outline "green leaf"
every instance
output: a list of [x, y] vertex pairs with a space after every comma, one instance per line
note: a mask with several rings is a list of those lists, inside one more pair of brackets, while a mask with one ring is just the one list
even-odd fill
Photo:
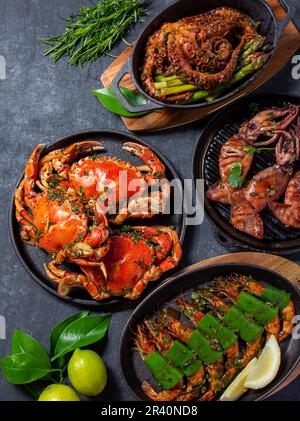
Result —
[[[89, 311], [82, 311], [62, 321], [58, 324], [52, 328], [50, 336], [50, 356], [53, 357], [54, 355], [56, 345], [59, 338], [64, 330], [67, 326], [75, 321], [88, 316]], [[70, 355], [66, 354], [58, 358], [52, 363], [53, 367], [60, 369], [62, 373], [59, 372], [54, 374], [55, 379], [60, 382], [62, 377], [61, 374], [64, 373], [68, 364], [69, 356]]]
[[47, 384], [42, 382], [42, 381], [37, 380], [37, 381], [32, 382], [24, 385], [25, 387], [35, 400], [38, 400], [41, 394], [45, 388], [46, 388]]
[[243, 182], [242, 173], [242, 166], [240, 162], [236, 162], [232, 165], [228, 178], [228, 182], [231, 187], [235, 189], [236, 189], [242, 186]]
[[67, 326], [75, 321], [85, 317], [89, 315], [89, 311], [82, 311], [66, 319], [65, 319], [58, 324], [53, 327], [51, 331], [50, 338], [50, 352], [51, 358], [54, 354], [56, 345], [59, 338]]
[[[111, 87], [107, 88], [104, 88], [96, 90], [89, 91], [94, 94], [100, 101], [105, 108], [114, 113], [121, 116], [126, 117], [132, 117], [141, 116], [146, 114], [149, 112], [133, 112], [135, 113], [130, 112], [125, 108], [116, 95], [113, 91]], [[133, 106], [144, 105], [148, 103], [148, 100], [144, 96], [139, 93], [124, 87], [120, 87], [122, 93], [129, 103]]]
[[39, 356], [28, 353], [24, 352], [5, 357], [0, 361], [0, 366], [7, 381], [13, 384], [26, 384], [42, 378], [46, 376], [51, 372], [56, 370], [51, 368], [51, 364], [45, 364], [45, 361], [39, 358]]
[[40, 359], [41, 363], [46, 367], [50, 367], [50, 360], [48, 354], [45, 350], [41, 344], [40, 344], [33, 338], [29, 335], [21, 331], [16, 329], [13, 334], [12, 339], [12, 355], [17, 354], [26, 353], [31, 354], [35, 356]]
[[57, 359], [78, 348], [86, 346], [96, 342], [103, 338], [109, 326], [111, 320], [111, 316], [87, 316], [80, 319], [76, 320], [70, 324], [64, 329], [56, 343], [54, 355], [51, 360], [53, 361]]

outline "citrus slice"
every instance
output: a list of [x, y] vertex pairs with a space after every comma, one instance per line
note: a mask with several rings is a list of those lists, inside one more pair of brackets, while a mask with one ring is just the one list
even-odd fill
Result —
[[245, 382], [244, 387], [257, 390], [266, 386], [273, 381], [277, 374], [280, 366], [281, 360], [281, 351], [276, 339], [273, 334], [266, 343], [264, 348], [255, 365], [249, 374]]
[[247, 378], [249, 373], [255, 366], [257, 362], [257, 358], [253, 358], [248, 364], [234, 380], [228, 387], [224, 392], [220, 398], [220, 401], [235, 401], [247, 391], [247, 388], [245, 388], [244, 384]]

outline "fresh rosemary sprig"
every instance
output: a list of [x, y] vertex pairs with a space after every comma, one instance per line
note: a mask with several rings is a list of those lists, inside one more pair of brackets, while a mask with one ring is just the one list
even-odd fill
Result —
[[81, 6], [77, 17], [61, 18], [66, 22], [66, 31], [61, 35], [48, 38], [42, 38], [39, 40], [49, 46], [44, 52], [45, 56], [50, 55], [55, 62], [64, 56], [68, 57], [67, 63], [71, 65], [78, 65], [82, 66], [89, 62], [95, 61], [103, 54], [109, 52], [114, 44], [125, 35], [132, 25], [145, 16], [146, 11], [140, 7], [141, 0], [103, 0], [94, 7]]

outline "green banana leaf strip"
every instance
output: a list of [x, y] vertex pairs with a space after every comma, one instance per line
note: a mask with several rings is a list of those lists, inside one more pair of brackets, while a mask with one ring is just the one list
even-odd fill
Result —
[[171, 389], [177, 385], [182, 379], [184, 375], [180, 370], [170, 365], [167, 365], [166, 367], [162, 369], [160, 373], [158, 373], [155, 377], [158, 383], [163, 389], [167, 390]]
[[[120, 116], [127, 117], [135, 117], [145, 115], [149, 112], [136, 112], [132, 113], [127, 110], [120, 101], [114, 92], [111, 87], [107, 88], [103, 88], [96, 90], [89, 91], [96, 96], [100, 101], [105, 108], [114, 113]], [[122, 93], [129, 103], [133, 106], [145, 105], [149, 102], [144, 96], [139, 93], [124, 87], [120, 87]]]
[[221, 345], [224, 350], [229, 348], [237, 341], [238, 337], [227, 327], [221, 324], [218, 319], [209, 313], [208, 312], [202, 320], [199, 323], [197, 328], [201, 330], [211, 338], [217, 338]]
[[244, 312], [252, 315], [256, 321], [260, 323], [265, 324], [274, 318], [278, 313], [278, 309], [270, 306], [259, 299], [244, 291], [242, 291], [238, 299], [236, 304], [238, 308]]
[[242, 339], [246, 342], [250, 342], [254, 341], [263, 333], [264, 329], [261, 325], [257, 324], [254, 320], [250, 320], [246, 315], [235, 306], [232, 306], [229, 311], [229, 312], [225, 314], [222, 320], [230, 329], [237, 332]]
[[178, 340], [175, 340], [174, 343], [165, 355], [168, 360], [172, 363], [178, 368], [183, 371], [185, 375], [190, 376], [194, 374], [202, 365], [202, 362], [197, 358], [197, 354], [192, 350]]
[[146, 358], [145, 358], [144, 362], [150, 370], [155, 377], [162, 369], [168, 365], [168, 363], [165, 357], [160, 354], [160, 353], [156, 351], [151, 354]]
[[207, 364], [213, 364], [217, 361], [222, 357], [222, 352], [214, 349], [212, 348], [209, 340], [197, 330], [195, 330], [190, 336], [188, 340], [187, 345], [195, 351], [196, 351], [198, 355], [203, 362]]
[[272, 304], [276, 305], [282, 310], [287, 306], [291, 298], [291, 295], [285, 291], [281, 290], [278, 289], [270, 285], [267, 285], [264, 291], [264, 293], [260, 297], [263, 301], [272, 303]]
[[165, 357], [158, 352], [154, 352], [147, 357], [144, 361], [161, 387], [166, 390], [170, 389], [177, 385], [179, 381], [183, 378], [184, 374], [180, 370], [176, 368], [171, 366], [168, 362]]

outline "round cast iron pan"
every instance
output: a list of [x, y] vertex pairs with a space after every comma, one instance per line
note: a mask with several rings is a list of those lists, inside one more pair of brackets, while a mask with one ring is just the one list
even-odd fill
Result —
[[[64, 148], [75, 142], [87, 140], [97, 140], [102, 142], [105, 149], [102, 153], [110, 156], [114, 156], [137, 165], [141, 165], [142, 161], [122, 149], [123, 142], [132, 141], [147, 146], [153, 150], [153, 151], [164, 164], [166, 168], [166, 177], [170, 180], [175, 178], [179, 178], [174, 168], [169, 162], [156, 148], [137, 137], [121, 131], [113, 130], [96, 130], [94, 131], [86, 131], [67, 136], [48, 146], [44, 152], [44, 154], [56, 149]], [[44, 262], [51, 260], [48, 254], [40, 249], [26, 245], [20, 238], [19, 227], [15, 217], [14, 192], [13, 193], [9, 213], [9, 223], [11, 239], [18, 258], [26, 270], [37, 283], [48, 291], [58, 296], [56, 292], [57, 285], [47, 277], [43, 267]], [[94, 306], [108, 310], [112, 307], [115, 310], [119, 308], [136, 306], [136, 302], [132, 302], [121, 297], [113, 297], [109, 299], [98, 301], [93, 300], [86, 291], [79, 289], [73, 289], [70, 295], [63, 298], [64, 300], [81, 305]], [[185, 212], [180, 215], [176, 214], [166, 215], [157, 215], [150, 219], [134, 219], [126, 221], [126, 225], [174, 225], [182, 243], [185, 235]], [[144, 294], [147, 294], [151, 288], [155, 287], [159, 281], [150, 283]], [[16, 185], [18, 186], [24, 174], [22, 173]], [[75, 266], [65, 265], [71, 269], [75, 270]]]
[[[286, 16], [282, 21], [278, 21], [275, 17], [271, 8], [264, 0], [212, 0], [208, 1], [180, 0], [167, 7], [151, 20], [139, 37], [132, 51], [131, 56], [114, 79], [111, 86], [119, 99], [128, 111], [133, 112], [140, 112], [149, 111], [165, 107], [179, 109], [185, 109], [204, 108], [212, 105], [231, 97], [236, 94], [255, 79], [264, 69], [272, 55], [282, 32], [295, 13], [295, 9], [292, 0], [279, 0], [286, 11]], [[167, 104], [152, 97], [145, 92], [140, 78], [142, 65], [145, 53], [145, 47], [149, 37], [166, 22], [173, 22], [183, 17], [204, 13], [221, 6], [228, 6], [237, 9], [249, 16], [254, 21], [260, 23], [259, 33], [266, 37], [267, 42], [273, 49], [266, 63], [256, 72], [229, 92], [217, 99], [208, 103], [204, 102], [192, 104]], [[149, 99], [149, 103], [136, 107], [132, 106], [124, 97], [119, 87], [120, 82], [125, 74], [129, 72], [138, 91]]]
[[[201, 135], [195, 149], [193, 161], [193, 171], [194, 179], [204, 179], [205, 190], [219, 180], [219, 155], [221, 147], [226, 140], [239, 130], [241, 123], [250, 119], [253, 114], [253, 108], [259, 106], [259, 110], [274, 107], [281, 107], [289, 103], [300, 104], [300, 97], [281, 95], [253, 95], [239, 101], [217, 114], [207, 125]], [[225, 247], [236, 249], [240, 248], [263, 251], [280, 254], [290, 254], [300, 251], [300, 229], [285, 228], [275, 217], [270, 210], [267, 209], [260, 213], [263, 218], [265, 230], [265, 235], [263, 240], [256, 239], [234, 228], [230, 223], [230, 206], [220, 204], [205, 198], [205, 209], [206, 213], [215, 226], [217, 238]], [[255, 155], [252, 166], [247, 177], [246, 182], [261, 170], [275, 163], [275, 155], [273, 151], [264, 151]], [[299, 162], [295, 164], [295, 171], [299, 169], [300, 164]]]
[[[134, 344], [134, 337], [137, 325], [147, 317], [152, 317], [158, 309], [172, 305], [178, 297], [184, 295], [189, 297], [194, 289], [206, 283], [211, 281], [214, 277], [234, 273], [251, 275], [258, 281], [273, 285], [290, 293], [295, 305], [296, 314], [299, 314], [300, 308], [300, 298], [298, 290], [295, 286], [282, 276], [268, 269], [255, 265], [227, 263], [229, 264], [220, 264], [197, 269], [170, 277], [162, 283], [140, 303], [132, 314], [125, 327], [122, 334], [119, 351], [119, 365], [123, 379], [137, 399], [142, 400], [149, 400], [142, 390], [141, 385], [144, 380], [148, 380], [158, 391], [157, 386], [150, 372], [144, 363]], [[290, 337], [280, 344], [282, 355], [281, 365], [278, 374], [272, 383], [266, 387], [257, 391], [249, 391], [240, 399], [245, 401], [262, 400], [267, 398], [293, 371], [299, 362], [300, 356], [300, 340], [293, 339], [291, 335]], [[183, 315], [182, 320], [191, 326], [190, 322]]]

